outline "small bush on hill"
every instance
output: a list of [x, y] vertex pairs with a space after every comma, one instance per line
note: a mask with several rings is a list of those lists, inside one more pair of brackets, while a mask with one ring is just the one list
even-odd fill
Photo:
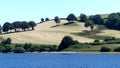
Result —
[[107, 39], [106, 37], [104, 41], [108, 41], [115, 40], [117, 39], [114, 37], [108, 37]]
[[118, 48], [117, 46], [114, 50], [114, 52], [120, 52], [120, 45]]
[[100, 50], [100, 52], [110, 52], [112, 49], [110, 47], [102, 46]]
[[97, 39], [95, 40], [93, 41], [95, 42], [101, 42]]

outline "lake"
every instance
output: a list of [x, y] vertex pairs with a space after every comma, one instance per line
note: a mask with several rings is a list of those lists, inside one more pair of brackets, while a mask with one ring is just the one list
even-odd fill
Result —
[[0, 54], [0, 68], [120, 68], [120, 54], [45, 54], [30, 53], [26, 54]]

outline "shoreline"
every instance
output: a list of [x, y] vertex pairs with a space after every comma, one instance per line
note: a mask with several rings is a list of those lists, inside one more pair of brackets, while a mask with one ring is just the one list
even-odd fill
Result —
[[62, 51], [60, 52], [24, 52], [26, 53], [30, 53], [43, 54], [120, 54], [120, 52], [80, 52], [68, 51]]
[[120, 54], [120, 52], [78, 52], [66, 51], [63, 51], [59, 52], [40, 52], [38, 53], [49, 54]]
[[30, 52], [18, 53], [11, 52], [5, 53], [0, 53], [3, 54], [120, 54], [120, 52], [81, 52], [69, 51], [61, 51], [59, 52], [55, 51], [53, 52]]

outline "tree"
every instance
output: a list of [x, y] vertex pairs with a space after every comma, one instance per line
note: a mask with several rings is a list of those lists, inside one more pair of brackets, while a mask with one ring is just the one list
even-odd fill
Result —
[[113, 13], [109, 15], [107, 21], [105, 22], [105, 26], [110, 29], [113, 29], [120, 30], [120, 13]]
[[103, 20], [100, 15], [93, 15], [95, 16], [90, 16], [89, 20], [92, 20], [94, 24], [103, 25]]
[[84, 14], [80, 14], [80, 22], [84, 22], [87, 21], [87, 16]]
[[32, 29], [33, 31], [34, 29], [34, 28], [36, 25], [37, 24], [33, 21], [30, 21], [29, 24]]
[[29, 28], [29, 24], [25, 21], [21, 22], [22, 24], [21, 23], [21, 27], [25, 32], [27, 28], [28, 30]]
[[60, 21], [59, 17], [57, 15], [54, 19], [54, 20], [57, 24], [58, 25], [59, 25]]
[[100, 50], [100, 52], [110, 52], [112, 49], [110, 47], [102, 46]]
[[44, 18], [41, 18], [41, 22], [44, 22]]
[[76, 44], [75, 41], [71, 38], [73, 37], [68, 36], [65, 36], [62, 40], [58, 48], [58, 51], [60, 51], [70, 46], [71, 45], [78, 44], [78, 41]]
[[9, 29], [12, 30], [14, 29], [14, 25], [10, 23]]
[[120, 52], [120, 45], [118, 48], [117, 46], [114, 50], [114, 52]]
[[46, 18], [45, 21], [49, 21], [49, 18]]
[[12, 42], [11, 38], [7, 38], [6, 40], [2, 41], [2, 43], [0, 44], [4, 45], [9, 44], [9, 46]]
[[[14, 27], [15, 32], [21, 31], [20, 30], [22, 23], [20, 21], [16, 21], [12, 23]], [[18, 29], [18, 30], [17, 31], [17, 29]]]
[[3, 28], [3, 32], [8, 33], [9, 29], [10, 31], [10, 25], [12, 25], [8, 22], [6, 22], [5, 24], [4, 22]]
[[12, 41], [11, 38], [7, 38], [5, 42], [7, 43], [5, 44], [11, 44]]
[[78, 20], [77, 19], [75, 15], [73, 14], [69, 14], [67, 18], [66, 19], [71, 22]]
[[29, 50], [30, 52], [39, 51], [40, 47], [38, 46], [32, 46]]
[[22, 47], [27, 51], [32, 47], [32, 44], [31, 43], [27, 44], [29, 43], [24, 43], [26, 44]]
[[94, 25], [93, 21], [89, 20], [87, 21], [86, 21], [84, 26], [86, 27], [90, 27], [92, 31], [94, 27]]

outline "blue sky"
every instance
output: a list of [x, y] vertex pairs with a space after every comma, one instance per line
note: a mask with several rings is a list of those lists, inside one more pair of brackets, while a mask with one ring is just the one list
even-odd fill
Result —
[[89, 15], [100, 14], [104, 14], [108, 13], [119, 12], [120, 10], [120, 0], [0, 0], [0, 24], [2, 24], [6, 22], [11, 22], [11, 23], [15, 21], [30, 21], [32, 20], [36, 22], [40, 22], [41, 18], [46, 18], [46, 17], [50, 18], [50, 19], [55, 17], [56, 16], [63, 17], [67, 17], [68, 14], [73, 13], [77, 16], [78, 16], [82, 13]]

